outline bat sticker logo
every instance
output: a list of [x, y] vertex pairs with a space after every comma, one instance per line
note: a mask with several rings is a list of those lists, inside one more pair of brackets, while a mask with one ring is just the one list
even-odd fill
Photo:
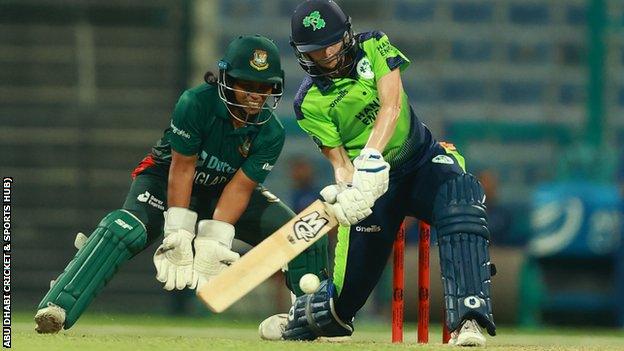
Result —
[[304, 240], [307, 242], [315, 238], [324, 226], [329, 222], [327, 218], [321, 217], [319, 213], [316, 211], [304, 216], [299, 220], [294, 223], [293, 228], [297, 240]]

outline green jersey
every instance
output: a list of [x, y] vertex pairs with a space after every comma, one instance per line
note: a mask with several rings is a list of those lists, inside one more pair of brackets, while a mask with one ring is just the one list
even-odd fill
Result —
[[[356, 36], [357, 48], [354, 68], [347, 77], [329, 79], [325, 77], [317, 78], [306, 77], [300, 87], [294, 102], [294, 107], [299, 126], [308, 133], [319, 147], [334, 147], [343, 146], [351, 159], [355, 158], [366, 144], [372, 131], [380, 106], [377, 83], [380, 78], [397, 68], [403, 70], [408, 67], [409, 61], [399, 50], [392, 45], [384, 33], [377, 31], [361, 33]], [[401, 109], [396, 128], [383, 153], [384, 158], [393, 167], [400, 164], [431, 143], [430, 134], [424, 125], [420, 123], [411, 110], [407, 95], [401, 91]]]
[[[165, 130], [163, 136], [152, 149], [151, 159], [148, 163], [158, 166], [148, 168], [160, 173], [168, 172], [171, 161], [171, 149], [185, 156], [198, 155], [194, 183], [204, 188], [211, 188], [228, 183], [239, 168], [252, 180], [259, 183], [263, 182], [273, 167], [282, 149], [285, 138], [285, 130], [275, 115], [267, 122], [259, 126], [248, 125], [234, 129], [228, 110], [219, 97], [217, 86], [212, 84], [202, 84], [184, 92], [179, 99], [175, 107], [169, 128]], [[273, 113], [263, 109], [263, 113]]]

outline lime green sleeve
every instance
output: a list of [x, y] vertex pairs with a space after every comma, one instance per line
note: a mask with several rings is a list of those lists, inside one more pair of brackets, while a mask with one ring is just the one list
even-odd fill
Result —
[[319, 148], [324, 147], [333, 148], [342, 145], [342, 141], [336, 125], [329, 117], [324, 117], [313, 108], [314, 104], [311, 98], [307, 97], [300, 105], [295, 102], [295, 109], [300, 109], [298, 116], [303, 116], [303, 118], [298, 118], [297, 122], [302, 129], [308, 134]]
[[373, 33], [372, 37], [370, 39], [363, 42], [363, 46], [364, 50], [371, 61], [371, 65], [374, 74], [377, 80], [398, 67], [402, 71], [408, 67], [410, 63], [409, 59], [400, 51], [396, 47], [392, 45], [387, 35], [382, 32], [378, 31]]

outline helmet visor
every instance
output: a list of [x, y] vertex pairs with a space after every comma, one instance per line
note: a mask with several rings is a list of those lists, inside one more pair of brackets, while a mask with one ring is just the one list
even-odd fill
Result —
[[[270, 118], [283, 94], [283, 87], [281, 82], [277, 83], [256, 82], [251, 80], [236, 79], [229, 76], [223, 69], [219, 71], [218, 88], [219, 96], [226, 106], [232, 117], [238, 121], [246, 124], [259, 125], [266, 123]], [[261, 113], [267, 111], [270, 113]]]
[[[295, 50], [298, 62], [301, 66], [309, 75], [313, 77], [328, 76], [338, 74], [344, 74], [350, 72], [353, 66], [353, 49], [355, 46], [355, 39], [351, 31], [346, 31], [339, 40], [311, 51], [304, 52], [299, 50], [299, 46], [295, 44]], [[340, 49], [335, 53], [329, 56], [318, 59], [313, 59], [310, 54], [311, 52], [324, 49], [338, 43], [342, 43]], [[330, 66], [331, 62], [336, 62], [336, 65]]]

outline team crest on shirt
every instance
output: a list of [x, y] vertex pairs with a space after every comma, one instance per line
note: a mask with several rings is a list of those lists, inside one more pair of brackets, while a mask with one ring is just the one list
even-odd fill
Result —
[[244, 140], [243, 144], [239, 145], [238, 150], [242, 157], [247, 158], [248, 156], [251, 144], [251, 139], [248, 137], [246, 137], [245, 142]]
[[357, 72], [359, 76], [365, 79], [372, 79], [374, 78], [374, 74], [372, 70], [372, 66], [368, 58], [364, 57], [358, 63], [356, 67]]
[[251, 60], [249, 62], [251, 66], [255, 69], [259, 71], [267, 69], [269, 67], [268, 60], [268, 55], [266, 51], [260, 49], [256, 49], [253, 53]]

